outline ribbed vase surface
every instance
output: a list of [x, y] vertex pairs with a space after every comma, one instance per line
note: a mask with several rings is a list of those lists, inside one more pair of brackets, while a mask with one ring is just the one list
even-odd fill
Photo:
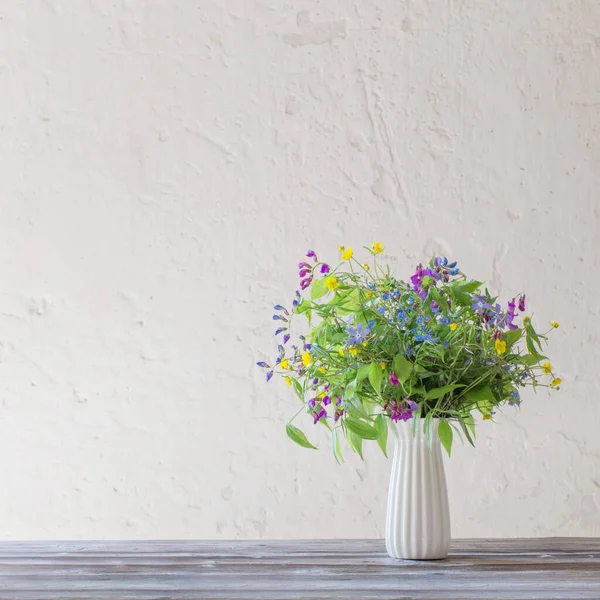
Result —
[[428, 560], [446, 558], [450, 544], [450, 521], [448, 499], [444, 467], [437, 430], [438, 422], [433, 419], [433, 443], [431, 449], [427, 445], [421, 421], [415, 437], [412, 430], [413, 426], [412, 420], [404, 422], [390, 423], [390, 431], [394, 445], [394, 453], [389, 487], [385, 537], [387, 553], [394, 558]]

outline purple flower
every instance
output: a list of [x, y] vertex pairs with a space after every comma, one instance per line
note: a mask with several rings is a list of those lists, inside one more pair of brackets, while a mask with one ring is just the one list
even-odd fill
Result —
[[303, 279], [300, 283], [300, 286], [302, 290], [304, 290], [310, 285], [312, 281], [312, 277], [308, 277], [310, 278]]
[[[298, 263], [298, 268], [301, 269], [305, 268], [310, 270], [312, 268], [310, 264], [306, 262], [300, 262], [302, 263]], [[300, 297], [298, 292], [296, 292], [298, 297]]]
[[282, 305], [276, 304], [275, 306], [274, 304], [274, 309], [278, 311], [283, 311], [286, 315], [289, 314], [287, 310]]
[[312, 250], [309, 250], [306, 255], [309, 258], [313, 258], [314, 261], [317, 262], [317, 257], [316, 253]]
[[321, 419], [327, 416], [327, 414], [326, 410], [322, 408], [319, 412], [315, 411], [313, 414], [313, 423], [315, 424]]
[[483, 316], [483, 310], [493, 310], [489, 303], [488, 304], [483, 296], [472, 295], [472, 302], [473, 300], [472, 310], [481, 316]]
[[416, 411], [419, 407], [418, 403], [408, 398], [405, 398], [404, 400], [409, 407], [412, 412]]
[[331, 269], [330, 269], [329, 265], [325, 264], [322, 264], [321, 267], [320, 272], [323, 274], [325, 274], [329, 273]]
[[516, 311], [515, 298], [508, 302], [507, 324], [510, 330], [518, 329], [514, 322], [513, 322], [516, 316]]
[[262, 368], [270, 368], [268, 364], [266, 362], [262, 361], [261, 362], [257, 362], [256, 365]]
[[407, 407], [403, 407], [393, 406], [390, 411], [390, 417], [392, 421], [396, 422], [400, 420], [402, 421], [406, 421], [412, 418], [413, 414], [411, 410]]
[[323, 397], [322, 402], [324, 406], [330, 405], [331, 404], [331, 400], [330, 396], [327, 395]]
[[303, 269], [299, 271], [298, 275], [300, 278], [304, 278], [305, 276], [311, 272], [311, 270], [309, 269]]
[[394, 372], [392, 371], [390, 371], [389, 377], [389, 381], [392, 386], [398, 386], [400, 383], [398, 378]]
[[274, 334], [275, 336], [278, 335], [284, 331], [288, 330], [287, 329], [286, 327], [281, 327], [277, 329]]
[[270, 380], [273, 376], [273, 371], [270, 371], [266, 373], [266, 382], [269, 382]]
[[400, 411], [399, 416], [399, 420], [406, 421], [412, 418], [413, 418], [413, 414], [411, 410], [409, 409], [405, 409]]
[[348, 332], [349, 336], [345, 343], [349, 346], [356, 345], [362, 345], [365, 340], [366, 336], [371, 332], [371, 328], [367, 324], [366, 328], [363, 323], [359, 323], [356, 328], [352, 327], [348, 327]]
[[443, 261], [444, 260], [440, 257], [436, 257], [434, 260], [434, 266], [437, 267], [441, 266]]
[[333, 397], [337, 399], [336, 400], [335, 405], [338, 406], [341, 404], [342, 400], [341, 396], [340, 395], [336, 395]]
[[316, 398], [312, 398], [306, 403], [312, 408], [314, 408], [316, 404]]
[[289, 341], [290, 337], [290, 335], [289, 334], [285, 334], [283, 338], [283, 344], [285, 344]]
[[520, 312], [524, 312], [525, 310], [525, 300], [526, 296], [524, 295], [522, 295], [519, 300], [518, 307], [518, 308]]
[[285, 322], [287, 322], [287, 320], [284, 316], [278, 315], [273, 315], [273, 320], [281, 320]]

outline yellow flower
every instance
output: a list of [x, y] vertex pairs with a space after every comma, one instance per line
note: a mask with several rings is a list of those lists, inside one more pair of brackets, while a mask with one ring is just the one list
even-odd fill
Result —
[[312, 360], [310, 355], [308, 352], [304, 352], [302, 355], [302, 360], [303, 364], [305, 367], [310, 365]]
[[378, 254], [382, 252], [383, 252], [384, 249], [381, 243], [379, 242], [374, 242], [371, 246], [373, 254]]
[[323, 365], [324, 366], [319, 367], [319, 369], [318, 369], [320, 373], [325, 374], [327, 371], [327, 366]]
[[557, 328], [559, 327], [559, 323], [555, 321], [552, 321], [551, 324], [553, 328]]
[[449, 326], [451, 331], [455, 331], [457, 329], [458, 325], [455, 323], [451, 323]]
[[292, 381], [290, 377], [289, 376], [285, 376], [284, 379], [288, 387], [290, 387], [292, 385]]
[[363, 263], [362, 267], [367, 271], [371, 270], [370, 269], [370, 266], [366, 263]]
[[490, 420], [492, 419], [492, 415], [490, 414], [487, 414], [483, 415], [482, 419], [485, 420]]
[[340, 252], [343, 252], [345, 248], [343, 245], [340, 245], [338, 249], [339, 249]]
[[336, 277], [332, 276], [325, 278], [325, 283], [327, 288], [331, 291], [332, 291], [338, 288], [338, 281]]
[[352, 248], [347, 248], [342, 251], [342, 259], [345, 260], [349, 260], [352, 258], [353, 254]]
[[357, 346], [352, 346], [354, 347], [349, 348], [349, 352], [352, 356], [356, 356], [357, 355], [361, 352], [361, 348]]
[[498, 354], [503, 354], [506, 350], [506, 343], [504, 340], [498, 339], [495, 342], [495, 348]]
[[382, 362], [381, 364], [380, 362], [380, 368], [383, 370], [387, 369], [386, 368], [386, 364]]
[[339, 349], [339, 353], [342, 358], [343, 356], [344, 358], [345, 354], [343, 347], [340, 347]]
[[285, 358], [283, 358], [280, 362], [279, 364], [282, 369], [287, 369], [289, 368], [289, 364], [287, 359]]
[[366, 347], [367, 346], [367, 342], [365, 339], [362, 343], [362, 345]]
[[366, 291], [366, 294], [367, 298], [371, 298], [373, 295], [374, 294], [370, 291]]
[[525, 316], [523, 320], [523, 321], [525, 324], [530, 322], [531, 320], [532, 319], [528, 316]]
[[561, 378], [556, 378], [551, 382], [551, 386], [553, 387], [557, 387], [561, 384], [562, 380]]
[[551, 363], [547, 361], [548, 362], [543, 363], [543, 366], [542, 364], [544, 374], [547, 375], [551, 373]]

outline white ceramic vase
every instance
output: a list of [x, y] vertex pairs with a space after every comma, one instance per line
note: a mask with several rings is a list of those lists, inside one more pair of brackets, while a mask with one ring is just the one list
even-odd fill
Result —
[[450, 522], [448, 498], [443, 460], [437, 431], [438, 425], [437, 419], [432, 421], [433, 433], [433, 442], [431, 450], [427, 444], [423, 430], [422, 418], [414, 437], [412, 420], [404, 422], [390, 423], [390, 431], [394, 445], [394, 452], [388, 496], [385, 540], [388, 554], [394, 558], [421, 560], [443, 559], [447, 556], [450, 544]]

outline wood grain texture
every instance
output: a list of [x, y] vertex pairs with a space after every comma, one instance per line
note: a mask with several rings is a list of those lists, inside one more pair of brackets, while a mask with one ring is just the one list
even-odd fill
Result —
[[0, 544], [0, 598], [14, 600], [128, 599], [132, 600], [249, 599], [339, 599], [343, 598], [384, 599], [522, 600], [527, 599], [600, 599], [600, 540], [591, 538], [566, 539], [454, 540], [449, 558], [443, 561], [419, 562], [395, 560], [387, 557], [383, 540], [198, 542], [190, 541], [89, 542], [5, 542]]

